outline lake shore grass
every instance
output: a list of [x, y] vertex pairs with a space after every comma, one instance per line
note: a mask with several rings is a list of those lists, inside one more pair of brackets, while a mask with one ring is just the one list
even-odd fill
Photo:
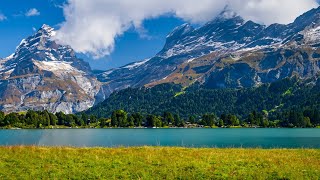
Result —
[[320, 149], [222, 149], [200, 148], [158, 147], [104, 148], [86, 148], [56, 147], [17, 146], [13, 147], [0, 147], [0, 178], [3, 179], [320, 179]]

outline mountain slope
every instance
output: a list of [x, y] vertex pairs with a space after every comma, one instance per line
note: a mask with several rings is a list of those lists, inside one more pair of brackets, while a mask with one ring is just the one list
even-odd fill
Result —
[[[265, 84], [259, 87], [236, 89], [210, 89], [198, 84], [195, 84], [186, 89], [182, 88], [180, 85], [168, 84], [163, 84], [150, 88], [129, 88], [114, 93], [105, 101], [84, 112], [90, 115], [95, 115], [99, 117], [110, 117], [113, 111], [120, 109], [124, 110], [129, 113], [134, 113], [139, 112], [145, 115], [151, 114], [162, 115], [166, 112], [175, 113], [186, 119], [190, 116], [200, 117], [204, 114], [209, 113], [214, 113], [218, 116], [225, 114], [235, 114], [239, 118], [243, 120], [247, 118], [249, 114], [254, 111], [258, 113], [264, 111], [273, 120], [279, 120], [279, 115], [294, 109], [301, 111], [308, 109], [313, 109], [317, 111], [317, 115], [319, 118], [320, 93], [320, 81], [317, 77], [302, 81], [296, 78], [288, 78], [268, 84]], [[320, 122], [317, 117], [318, 121], [312, 123], [319, 124]]]
[[51, 39], [55, 34], [54, 29], [44, 24], [35, 35], [23, 40], [17, 48], [15, 53], [8, 57], [0, 61], [0, 109], [5, 112], [18, 111], [24, 111], [29, 109], [40, 110], [46, 109], [53, 112], [62, 111], [66, 113], [72, 113], [82, 111], [94, 105], [96, 101], [95, 97], [99, 95], [100, 87], [100, 83], [92, 74], [89, 64], [76, 57], [75, 53], [70, 47], [60, 45]]
[[296, 75], [302, 78], [311, 78], [319, 73], [319, 65], [320, 51], [319, 46], [320, 34], [320, 7], [309, 11], [299, 17], [292, 23], [287, 25], [275, 24], [268, 26], [261, 25], [250, 21], [246, 21], [236, 14], [227, 9], [221, 13], [218, 17], [196, 30], [187, 23], [173, 30], [167, 37], [166, 43], [162, 51], [152, 58], [147, 60], [127, 65], [120, 68], [114, 69], [98, 74], [98, 79], [103, 82], [107, 95], [114, 91], [131, 87], [152, 86], [163, 83], [176, 83], [184, 86], [188, 86], [195, 82], [199, 82], [210, 88], [237, 88], [258, 86], [264, 83], [268, 83], [272, 82]]

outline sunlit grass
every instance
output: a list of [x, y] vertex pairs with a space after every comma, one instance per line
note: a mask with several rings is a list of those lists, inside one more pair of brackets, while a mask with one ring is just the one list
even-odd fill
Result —
[[0, 150], [0, 179], [64, 179], [68, 178], [75, 179], [231, 179], [235, 178], [244, 179], [316, 179], [320, 178], [320, 150], [306, 149], [298, 149], [294, 150], [286, 149], [274, 149], [270, 150], [262, 149], [215, 149], [203, 148], [199, 149], [195, 148], [139, 147], [133, 148], [78, 148], [58, 147], [54, 148], [42, 147], [2, 147]]

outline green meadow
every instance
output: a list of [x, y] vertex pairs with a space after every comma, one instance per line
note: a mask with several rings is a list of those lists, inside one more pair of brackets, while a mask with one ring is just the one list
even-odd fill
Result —
[[32, 147], [17, 146], [15, 147], [0, 147], [0, 179], [320, 179], [320, 150], [310, 149], [221, 149], [199, 148], [154, 147], [109, 148], [80, 148], [58, 147]]

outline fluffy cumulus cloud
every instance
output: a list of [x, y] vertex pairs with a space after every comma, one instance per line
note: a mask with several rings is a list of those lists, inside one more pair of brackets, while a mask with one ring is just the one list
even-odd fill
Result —
[[65, 22], [61, 23], [61, 28], [59, 29], [55, 38], [61, 43], [70, 45], [78, 52], [91, 54], [98, 58], [109, 54], [113, 51], [115, 44], [115, 38], [121, 35], [131, 27], [138, 29], [143, 29], [142, 24], [144, 20], [158, 17], [162, 15], [171, 15], [183, 19], [188, 22], [195, 23], [203, 23], [214, 18], [217, 15], [227, 6], [246, 19], [253, 20], [257, 22], [266, 24], [277, 23], [288, 23], [293, 21], [297, 16], [310, 9], [318, 6], [317, 0], [134, 0], [68, 0], [68, 2], [64, 7]]
[[7, 17], [5, 15], [0, 13], [0, 21], [3, 21], [7, 19]]
[[40, 14], [40, 12], [35, 8], [33, 8], [29, 10], [25, 13], [25, 16], [31, 17], [32, 16], [39, 16]]

